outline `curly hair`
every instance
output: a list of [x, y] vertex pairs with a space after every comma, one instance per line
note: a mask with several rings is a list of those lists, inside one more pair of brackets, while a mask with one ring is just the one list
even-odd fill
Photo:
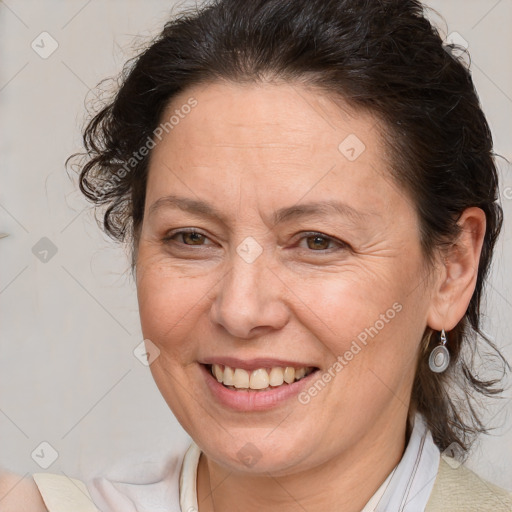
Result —
[[[453, 245], [459, 234], [458, 220], [465, 209], [476, 205], [486, 213], [486, 230], [478, 270], [476, 286], [465, 315], [449, 334], [450, 366], [442, 375], [430, 372], [427, 355], [438, 340], [437, 333], [426, 327], [419, 353], [409, 412], [421, 411], [440, 451], [457, 442], [466, 456], [478, 433], [488, 433], [476, 405], [479, 397], [490, 397], [504, 391], [497, 386], [511, 367], [493, 343], [481, 330], [481, 301], [495, 243], [502, 227], [502, 210], [498, 202], [498, 178], [491, 134], [467, 65], [454, 51], [457, 47], [444, 43], [419, 0], [213, 0], [197, 8], [185, 10], [167, 22], [161, 33], [124, 66], [114, 95], [95, 113], [84, 129], [85, 152], [71, 157], [81, 157], [79, 185], [86, 198], [102, 209], [102, 226], [106, 233], [118, 242], [129, 242], [133, 272], [143, 217], [149, 156], [164, 112], [173, 97], [195, 85], [222, 80], [237, 83], [256, 83], [270, 80], [296, 82], [312, 86], [376, 116], [387, 129], [382, 134], [391, 163], [390, 174], [412, 200], [419, 217], [421, 246], [427, 262], [433, 265], [435, 252]], [[500, 361], [501, 377], [484, 380], [476, 373], [474, 360], [481, 338], [492, 352], [484, 355], [478, 369], [489, 367], [492, 361]]]

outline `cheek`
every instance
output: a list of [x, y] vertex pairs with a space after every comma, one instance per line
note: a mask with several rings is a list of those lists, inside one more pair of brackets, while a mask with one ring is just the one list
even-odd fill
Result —
[[170, 351], [180, 348], [179, 341], [184, 339], [191, 334], [198, 322], [199, 312], [204, 310], [209, 290], [214, 284], [211, 274], [199, 275], [192, 277], [183, 276], [181, 272], [162, 261], [155, 259], [151, 262], [146, 262], [141, 273], [137, 275], [137, 294], [141, 326], [144, 337], [154, 342], [161, 350]]
[[388, 269], [374, 272], [354, 268], [352, 272], [342, 272], [321, 278], [288, 280], [287, 284], [297, 298], [294, 310], [299, 322], [320, 344], [324, 352], [327, 365], [336, 376], [336, 383], [342, 383], [345, 390], [354, 389], [353, 397], [367, 395], [369, 389], [379, 383], [379, 377], [391, 387], [396, 387], [408, 368], [414, 368], [414, 360], [418, 337], [421, 331], [421, 305], [407, 287], [408, 282], [406, 268], [400, 278]]
[[[331, 352], [343, 352], [352, 339], [356, 339], [365, 328], [372, 325], [391, 308], [399, 295], [396, 285], [392, 285], [393, 279], [386, 277], [390, 273], [389, 269], [370, 270], [361, 264], [346, 264], [342, 268], [324, 269], [308, 275], [282, 273], [282, 279], [290, 293], [291, 306], [299, 321], [321, 341], [329, 347]], [[396, 312], [391, 309], [390, 316]]]

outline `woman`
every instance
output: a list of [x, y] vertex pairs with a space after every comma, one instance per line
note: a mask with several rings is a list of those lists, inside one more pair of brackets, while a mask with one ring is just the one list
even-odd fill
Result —
[[62, 510], [222, 512], [228, 510], [387, 511], [512, 510], [512, 495], [460, 465], [476, 434], [487, 431], [474, 407], [475, 395], [489, 396], [500, 390], [469, 364], [476, 336], [495, 348], [480, 330], [480, 299], [502, 219], [491, 135], [468, 71], [425, 18], [419, 0], [356, 1], [352, 0], [218, 0], [169, 22], [159, 37], [129, 67], [117, 95], [85, 128], [86, 155], [81, 172], [81, 191], [98, 205], [107, 205], [103, 227], [114, 239], [130, 242], [143, 333], [152, 374], [165, 400], [193, 441], [187, 452], [167, 461], [155, 474], [130, 468], [125, 478], [99, 478], [84, 484], [54, 475], [34, 474], [36, 486], [27, 484], [32, 510]]

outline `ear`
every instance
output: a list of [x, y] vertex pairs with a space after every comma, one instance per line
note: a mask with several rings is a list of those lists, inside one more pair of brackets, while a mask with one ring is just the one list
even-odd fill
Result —
[[486, 228], [486, 220], [485, 213], [479, 207], [470, 207], [465, 210], [458, 221], [461, 231], [457, 240], [450, 248], [445, 250], [443, 260], [439, 266], [437, 283], [432, 291], [432, 298], [427, 318], [427, 325], [437, 331], [453, 329], [462, 318], [466, 312], [476, 285], [480, 256]]

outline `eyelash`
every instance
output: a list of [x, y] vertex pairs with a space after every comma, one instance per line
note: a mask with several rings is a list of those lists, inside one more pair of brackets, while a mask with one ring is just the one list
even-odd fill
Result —
[[[334, 243], [338, 245], [338, 248], [334, 248], [317, 250], [309, 249], [309, 251], [317, 253], [324, 254], [339, 250], [347, 250], [350, 246], [346, 243], [333, 237], [320, 232], [303, 232], [299, 242], [305, 239], [318, 237]], [[187, 230], [182, 230], [171, 233], [163, 238], [161, 242], [168, 243], [172, 242], [174, 237], [184, 234], [197, 234], [209, 239], [206, 235], [194, 229]], [[194, 244], [188, 244], [177, 242], [187, 247], [194, 247]], [[205, 247], [201, 244], [198, 244], [199, 247]]]

